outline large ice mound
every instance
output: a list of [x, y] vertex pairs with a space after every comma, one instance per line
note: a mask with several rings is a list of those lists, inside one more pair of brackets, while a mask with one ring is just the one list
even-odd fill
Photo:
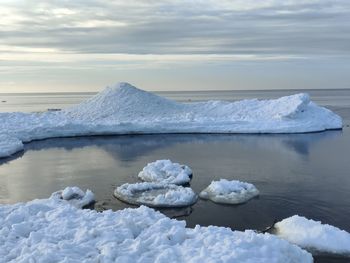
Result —
[[190, 187], [184, 187], [172, 184], [157, 183], [151, 182], [144, 182], [142, 183], [137, 183], [131, 184], [127, 183], [120, 186], [116, 188], [114, 192], [114, 196], [123, 201], [131, 204], [138, 205], [146, 205], [152, 207], [180, 207], [189, 206], [193, 204], [197, 201], [197, 196]]
[[158, 160], [152, 163], [148, 163], [138, 175], [138, 177], [144, 181], [149, 182], [159, 182], [164, 183], [181, 185], [189, 183], [191, 179], [192, 175], [192, 170], [188, 166], [179, 164], [180, 163], [174, 163], [169, 160]]
[[225, 179], [221, 179], [218, 181], [212, 181], [210, 185], [202, 191], [199, 196], [204, 199], [209, 199], [217, 203], [234, 204], [238, 204], [246, 202], [259, 194], [258, 189], [252, 184], [235, 180], [230, 181]]
[[296, 215], [285, 219], [275, 224], [276, 234], [280, 237], [289, 241], [290, 242], [307, 249], [311, 251], [322, 252], [334, 253], [339, 254], [345, 254], [350, 255], [350, 233], [333, 226], [326, 224], [322, 224], [321, 222], [307, 219], [307, 218]]
[[240, 232], [221, 227], [202, 227], [198, 226], [193, 229], [186, 228], [185, 222], [167, 218], [162, 214], [146, 207], [142, 207], [135, 209], [126, 209], [115, 212], [109, 210], [102, 212], [97, 212], [93, 210], [81, 210], [55, 198], [51, 198], [10, 205], [0, 205], [0, 262], [126, 262], [131, 263], [155, 262], [159, 263], [176, 262], [210, 262], [273, 263], [287, 262], [292, 263], [309, 263], [313, 261], [311, 254], [286, 241], [269, 234], [258, 234], [253, 231]]
[[[83, 103], [61, 111], [38, 113], [0, 113], [0, 134], [5, 134], [24, 142], [40, 139], [58, 137], [113, 134], [180, 133], [296, 133], [322, 131], [329, 129], [342, 129], [342, 120], [339, 116], [327, 109], [319, 106], [312, 102], [307, 94], [298, 94], [270, 100], [246, 100], [234, 102], [220, 101], [212, 101], [192, 103], [179, 103], [136, 88], [126, 83], [120, 83], [101, 92]], [[10, 155], [12, 151], [2, 153], [2, 157]]]

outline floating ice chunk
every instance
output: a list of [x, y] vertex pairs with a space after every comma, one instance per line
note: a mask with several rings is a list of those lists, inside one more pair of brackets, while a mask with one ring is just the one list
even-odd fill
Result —
[[59, 199], [50, 198], [11, 205], [0, 205], [0, 262], [131, 262], [135, 263], [152, 262], [163, 263], [172, 262], [187, 263], [202, 262], [279, 263], [283, 262], [296, 263], [309, 263], [313, 262], [311, 254], [293, 244], [269, 234], [258, 234], [253, 231], [242, 232], [220, 227], [205, 227], [197, 226], [193, 229], [187, 228], [185, 222], [167, 218], [162, 214], [144, 206], [136, 209], [126, 209], [114, 212], [110, 210], [102, 212], [78, 209]]
[[122, 185], [116, 188], [114, 192], [115, 197], [123, 201], [131, 204], [138, 205], [143, 204], [152, 207], [180, 207], [189, 206], [193, 204], [197, 201], [197, 196], [191, 188], [170, 184], [159, 183], [149, 182], [142, 182], [144, 183], [126, 184]]
[[256, 196], [260, 193], [259, 192], [256, 187], [252, 184], [238, 181], [234, 180], [230, 181], [225, 179], [220, 179], [220, 181], [212, 181], [210, 185], [205, 189], [201, 192], [199, 196], [204, 199], [209, 199], [215, 202], [219, 203], [234, 204], [238, 204], [243, 203]]
[[94, 203], [95, 202], [95, 198], [93, 193], [91, 190], [87, 189], [85, 193], [78, 187], [67, 187], [63, 190], [61, 190], [56, 192], [52, 194], [51, 198], [54, 199], [61, 199], [66, 201], [72, 205], [78, 208], [83, 208]]
[[312, 220], [296, 215], [285, 219], [275, 224], [276, 234], [280, 237], [303, 248], [305, 248], [311, 251], [322, 252], [334, 253], [339, 254], [350, 254], [350, 233], [333, 226], [326, 224], [322, 224], [321, 222]]
[[0, 134], [0, 158], [5, 157], [7, 157], [13, 154], [22, 150], [23, 150], [23, 146], [24, 148], [22, 141], [18, 139], [15, 137], [4, 134]]
[[181, 185], [185, 184], [190, 182], [192, 175], [192, 170], [188, 166], [179, 164], [178, 163], [174, 163], [169, 160], [158, 160], [149, 164], [145, 167], [143, 169], [138, 175], [138, 177], [147, 182], [158, 182]]

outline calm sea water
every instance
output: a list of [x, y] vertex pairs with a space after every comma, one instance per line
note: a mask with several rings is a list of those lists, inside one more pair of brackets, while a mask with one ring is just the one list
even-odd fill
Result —
[[[222, 178], [243, 180], [255, 184], [260, 191], [260, 196], [245, 204], [236, 206], [214, 204], [209, 201], [200, 200], [190, 208], [161, 210], [169, 216], [185, 220], [190, 228], [197, 224], [225, 226], [240, 230], [253, 229], [261, 230], [270, 225], [275, 219], [279, 220], [296, 214], [331, 224], [350, 232], [350, 200], [349, 196], [350, 184], [350, 90], [317, 91], [309, 91], [314, 101], [330, 108], [344, 118], [344, 129], [340, 131], [331, 131], [319, 133], [280, 135], [155, 135], [109, 136], [51, 139], [32, 142], [25, 145], [25, 152], [0, 161], [0, 203], [12, 203], [47, 197], [53, 192], [70, 185], [91, 189], [96, 194], [97, 202], [95, 208], [99, 210], [109, 209], [118, 210], [129, 206], [115, 199], [112, 194], [115, 187], [127, 182], [138, 182], [137, 174], [147, 163], [159, 159], [168, 159], [189, 165], [195, 172], [190, 186], [198, 193], [213, 180]], [[81, 101], [93, 95], [85, 93], [81, 94], [34, 94], [0, 95], [0, 107], [0, 111], [41, 111], [51, 108], [62, 108]], [[295, 91], [226, 91], [224, 92], [164, 92], [160, 94], [181, 101], [215, 99], [233, 100], [247, 98], [274, 98], [284, 95], [296, 93]], [[318, 256], [315, 262], [349, 262], [349, 259]]]

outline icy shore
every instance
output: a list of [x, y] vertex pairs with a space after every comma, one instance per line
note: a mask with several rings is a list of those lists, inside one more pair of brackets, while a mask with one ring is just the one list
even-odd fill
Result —
[[[19, 203], [12, 205], [0, 205], [0, 262], [149, 262], [226, 262], [255, 263], [278, 263], [282, 262], [297, 263], [308, 263], [313, 262], [312, 255], [293, 244], [269, 234], [259, 234], [250, 230], [243, 232], [231, 230], [227, 228], [210, 226], [206, 227], [197, 226], [193, 229], [186, 228], [185, 222], [167, 218], [162, 214], [146, 207], [142, 207], [135, 209], [126, 209], [115, 212], [111, 211], [97, 212], [93, 210], [80, 210], [64, 199], [52, 197], [48, 199], [35, 200], [25, 203]], [[76, 190], [72, 188], [61, 192], [70, 196]]]
[[38, 113], [0, 113], [0, 124], [1, 146], [6, 145], [0, 148], [0, 158], [13, 154], [14, 150], [22, 150], [18, 145], [18, 141], [23, 142], [47, 138], [75, 136], [117, 134], [186, 133], [297, 133], [321, 131], [329, 129], [342, 129], [342, 120], [339, 116], [327, 109], [319, 106], [312, 102], [307, 94], [298, 94], [273, 100], [246, 100], [234, 102], [220, 101], [211, 101], [195, 103], [180, 103], [166, 99], [145, 91], [136, 88], [126, 83], [121, 83], [108, 88], [83, 103], [61, 111]]

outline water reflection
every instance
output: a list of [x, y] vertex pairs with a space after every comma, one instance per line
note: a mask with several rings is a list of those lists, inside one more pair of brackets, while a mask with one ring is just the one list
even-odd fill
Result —
[[[329, 132], [306, 134], [250, 135], [236, 134], [227, 135], [217, 134], [174, 134], [152, 135], [106, 136], [49, 139], [40, 141], [35, 141], [25, 145], [25, 151], [1, 161], [0, 172], [0, 203], [10, 203], [46, 197], [53, 192], [61, 189], [69, 185], [77, 185], [83, 188], [90, 188], [95, 192], [101, 202], [108, 203], [100, 206], [115, 209], [120, 209], [126, 206], [113, 198], [112, 194], [115, 187], [127, 182], [138, 182], [137, 174], [147, 163], [157, 159], [168, 158], [178, 162], [190, 165], [194, 171], [194, 178], [191, 183], [192, 188], [198, 193], [208, 185], [210, 181], [222, 178], [243, 180], [251, 182], [265, 189], [264, 193], [266, 198], [280, 198], [288, 192], [288, 199], [284, 203], [292, 209], [291, 200], [298, 199], [300, 194], [317, 196], [317, 193], [304, 189], [303, 182], [309, 178], [296, 171], [305, 171], [309, 165], [308, 158], [313, 148], [323, 144], [328, 145], [342, 137], [342, 131], [327, 131]], [[293, 176], [288, 172], [282, 171], [292, 171]]]
[[[299, 134], [264, 134], [258, 135], [246, 134], [171, 134], [149, 135], [133, 135], [111, 136], [96, 136], [68, 138], [57, 138], [31, 142], [25, 146], [25, 152], [46, 150], [47, 149], [63, 149], [67, 151], [71, 151], [78, 148], [97, 147], [110, 154], [111, 157], [116, 158], [121, 161], [124, 160], [132, 161], [136, 159], [160, 148], [167, 148], [179, 144], [184, 144], [229, 143], [239, 143], [252, 148], [257, 148], [281, 151], [298, 155], [308, 155], [310, 147], [319, 142], [325, 140], [334, 139], [342, 134], [342, 130], [336, 130], [317, 133]], [[23, 151], [9, 158], [0, 160], [0, 164], [10, 161], [23, 156]]]

